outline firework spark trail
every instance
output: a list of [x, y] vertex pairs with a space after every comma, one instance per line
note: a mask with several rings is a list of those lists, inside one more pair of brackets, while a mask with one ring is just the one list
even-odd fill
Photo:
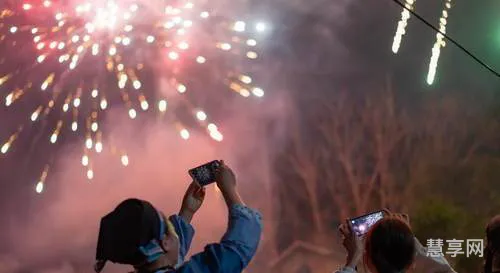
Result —
[[[94, 179], [92, 158], [106, 147], [119, 157], [124, 167], [131, 163], [124, 149], [116, 147], [112, 142], [105, 146], [100, 121], [110, 105], [121, 101], [131, 119], [136, 119], [141, 112], [156, 110], [159, 117], [164, 117], [167, 110], [167, 97], [151, 92], [152, 87], [147, 86], [152, 67], [159, 63], [168, 74], [168, 84], [180, 94], [193, 93], [185, 67], [194, 64], [210, 69], [222, 70], [224, 77], [218, 80], [227, 84], [228, 88], [244, 97], [263, 97], [264, 91], [255, 85], [252, 78], [238, 69], [222, 65], [228, 58], [233, 63], [238, 60], [252, 61], [258, 57], [256, 39], [248, 35], [265, 31], [266, 25], [260, 22], [251, 27], [242, 21], [230, 21], [198, 8], [190, 1], [160, 1], [162, 10], [158, 12], [158, 4], [148, 6], [136, 1], [90, 1], [74, 3], [65, 6], [46, 0], [36, 5], [27, 2], [0, 12], [0, 42], [6, 57], [0, 60], [21, 68], [0, 75], [0, 92], [5, 93], [5, 107], [11, 107], [19, 101], [34, 100], [39, 102], [26, 119], [32, 127], [38, 122], [43, 122], [41, 136], [47, 130], [50, 136], [46, 144], [44, 138], [31, 145], [57, 145], [62, 137], [70, 131], [81, 136], [84, 142], [81, 164], [85, 167], [88, 180]], [[175, 102], [187, 108], [200, 127], [205, 128], [209, 136], [218, 141], [223, 141], [223, 135], [204, 110], [185, 97]], [[20, 126], [0, 147], [1, 154], [7, 154], [27, 126]], [[189, 126], [175, 116], [173, 124], [182, 139], [190, 139]], [[51, 166], [47, 162], [35, 187], [38, 193], [43, 192]], [[22, 46], [27, 39], [31, 40], [32, 46]], [[25, 55], [34, 58], [31, 62], [25, 62]], [[115, 84], [110, 84], [110, 78], [114, 79]], [[57, 118], [54, 123], [49, 117]]]
[[[436, 41], [432, 49], [432, 55], [430, 60], [429, 69], [427, 77], [427, 83], [431, 86], [434, 82], [439, 59], [441, 51], [441, 48], [446, 46], [446, 42], [445, 42], [443, 34], [437, 32], [436, 37]], [[446, 27], [447, 23], [448, 13], [452, 6], [451, 4], [452, 0], [446, 0], [445, 4], [445, 8], [443, 9], [441, 17], [439, 23], [439, 29], [442, 33], [446, 34]]]
[[413, 10], [416, 0], [406, 0], [405, 7], [408, 8], [402, 10], [401, 17], [401, 19], [398, 23], [397, 28], [392, 47], [393, 54], [397, 54], [400, 48], [400, 47], [404, 34], [406, 34], [406, 28], [411, 15], [409, 11], [406, 9], [408, 9]]

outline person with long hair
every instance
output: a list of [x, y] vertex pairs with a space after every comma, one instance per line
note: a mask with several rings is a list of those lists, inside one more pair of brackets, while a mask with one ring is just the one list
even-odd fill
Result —
[[414, 235], [409, 224], [409, 219], [406, 215], [400, 214], [394, 214], [386, 211], [388, 215], [372, 226], [364, 238], [364, 245], [361, 239], [354, 233], [350, 225], [346, 224], [339, 227], [343, 238], [343, 245], [347, 252], [347, 256], [345, 266], [336, 273], [353, 273], [357, 272], [357, 265], [362, 261], [366, 272], [375, 273], [403, 273], [415, 267], [415, 263], [422, 265], [426, 272], [431, 273], [456, 273], [453, 269], [443, 257], [428, 257], [426, 248], [421, 245]]

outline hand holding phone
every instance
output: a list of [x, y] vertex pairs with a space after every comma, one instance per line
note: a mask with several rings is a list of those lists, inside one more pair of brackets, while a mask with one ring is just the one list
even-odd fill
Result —
[[385, 216], [384, 211], [378, 211], [371, 213], [361, 216], [354, 218], [348, 220], [349, 224], [351, 227], [353, 232], [359, 237], [360, 237], [366, 234], [371, 227]]
[[217, 170], [221, 165], [220, 161], [216, 160], [215, 160], [208, 163], [198, 167], [192, 169], [188, 171], [189, 175], [193, 178], [193, 180], [201, 186], [206, 186], [216, 181], [216, 172]]
[[347, 224], [342, 224], [339, 228], [339, 230], [342, 235], [342, 243], [347, 252], [346, 263], [345, 265], [352, 268], [356, 268], [356, 265], [361, 261], [363, 253], [363, 244], [361, 240], [355, 233], [352, 228], [352, 226], [349, 221]]
[[397, 218], [401, 220], [410, 226], [410, 218], [408, 214], [402, 213], [394, 213], [389, 210], [387, 208], [382, 211], [385, 213], [385, 214], [395, 218]]
[[217, 170], [215, 175], [216, 177], [216, 181], [218, 185], [221, 190], [226, 190], [234, 189], [236, 186], [236, 177], [234, 173], [230, 167], [228, 167], [221, 159], [220, 164], [221, 164]]

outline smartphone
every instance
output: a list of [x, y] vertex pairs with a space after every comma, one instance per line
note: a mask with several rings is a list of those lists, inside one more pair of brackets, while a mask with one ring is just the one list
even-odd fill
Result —
[[356, 235], [360, 237], [366, 234], [371, 227], [385, 216], [385, 212], [383, 211], [375, 211], [377, 212], [370, 213], [365, 215], [350, 219], [349, 223], [351, 226], [353, 231]]
[[215, 172], [221, 165], [220, 161], [216, 160], [213, 161], [198, 167], [189, 170], [189, 174], [194, 180], [195, 181], [201, 185], [199, 186], [205, 186], [215, 182]]

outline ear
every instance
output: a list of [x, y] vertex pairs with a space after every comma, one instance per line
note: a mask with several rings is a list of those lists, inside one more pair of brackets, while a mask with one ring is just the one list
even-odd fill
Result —
[[162, 239], [161, 244], [162, 249], [166, 252], [169, 252], [171, 249], [173, 244], [172, 243], [172, 239], [170, 235], [167, 235]]

